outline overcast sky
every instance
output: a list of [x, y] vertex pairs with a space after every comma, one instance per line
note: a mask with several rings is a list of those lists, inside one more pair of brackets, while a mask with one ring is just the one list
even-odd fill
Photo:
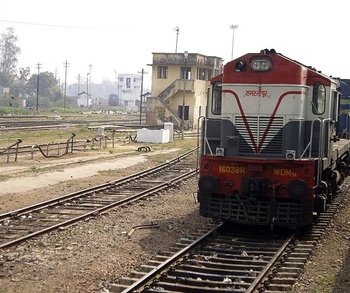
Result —
[[163, 1], [159, 0], [101, 0], [97, 1], [69, 0], [54, 1], [46, 0], [12, 0], [1, 6], [0, 21], [0, 33], [5, 32], [6, 28], [13, 27], [19, 40], [17, 44], [22, 51], [19, 57], [18, 67], [30, 67], [32, 74], [37, 72], [37, 64], [40, 63], [41, 71], [57, 72], [57, 77], [64, 81], [64, 63], [68, 61], [67, 79], [68, 83], [77, 82], [78, 73], [83, 78], [91, 71], [92, 82], [100, 83], [104, 78], [115, 81], [116, 73], [127, 73], [136, 74], [143, 69], [149, 73], [145, 75], [145, 82], [150, 84], [151, 68], [146, 64], [152, 64], [152, 52], [176, 52], [176, 33], [175, 26], [179, 28], [177, 48], [178, 54], [185, 51], [224, 58], [224, 63], [231, 60], [233, 31], [229, 25], [239, 25], [234, 32], [234, 42], [233, 57], [235, 58], [249, 52], [257, 52], [265, 48], [274, 48], [278, 52], [305, 64], [313, 66], [324, 73], [335, 77], [350, 78], [350, 62], [348, 46], [349, 12], [345, 0], [296, 0], [292, 1], [270, 0], [218, 0], [211, 2], [192, 0]]

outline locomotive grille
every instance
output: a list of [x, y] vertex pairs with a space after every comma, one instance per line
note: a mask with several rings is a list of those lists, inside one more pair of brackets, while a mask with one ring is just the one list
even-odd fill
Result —
[[[246, 116], [247, 125], [246, 125], [242, 116], [235, 116], [235, 135], [240, 136], [239, 143], [239, 152], [242, 154], [255, 154], [257, 149], [260, 154], [265, 154], [282, 155], [283, 133], [283, 117], [274, 117], [272, 122], [268, 129], [268, 127], [271, 117], [253, 116]], [[251, 135], [255, 140], [251, 139]]]

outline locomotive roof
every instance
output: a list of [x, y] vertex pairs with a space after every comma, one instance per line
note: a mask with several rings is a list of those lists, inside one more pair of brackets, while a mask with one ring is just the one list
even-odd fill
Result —
[[[265, 49], [257, 53], [248, 53], [229, 62], [225, 66], [222, 74], [213, 78], [211, 82], [219, 81], [221, 80], [225, 83], [251, 83], [252, 77], [255, 77], [258, 83], [267, 84], [275, 83], [311, 85], [317, 80], [322, 81], [323, 84], [328, 85], [338, 81], [331, 77], [323, 74], [323, 73], [310, 66], [307, 66], [297, 61], [287, 57], [280, 53], [278, 53], [273, 49], [269, 50]], [[272, 69], [265, 72], [257, 72], [252, 70], [250, 65], [253, 60], [266, 59], [272, 64]], [[241, 68], [236, 66], [240, 62], [246, 66]], [[243, 74], [248, 72], [250, 75]]]

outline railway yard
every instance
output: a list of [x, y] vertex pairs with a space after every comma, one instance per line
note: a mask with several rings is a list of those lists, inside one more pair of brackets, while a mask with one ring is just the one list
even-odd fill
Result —
[[[172, 165], [172, 160], [194, 148], [197, 139], [189, 138], [184, 141], [151, 146], [151, 152], [137, 152], [138, 143], [120, 144], [113, 151], [101, 149], [79, 152], [58, 158], [44, 158], [40, 156], [12, 163], [1, 162], [0, 215], [16, 210], [15, 214], [3, 218], [0, 231], [2, 250], [0, 256], [0, 292], [120, 292], [138, 276], [151, 272], [161, 258], [177, 253], [187, 244], [195, 241], [215, 226], [209, 220], [199, 216], [194, 194], [197, 184], [194, 173], [196, 154], [190, 154]], [[290, 292], [350, 292], [350, 255], [348, 251], [350, 244], [350, 196], [348, 191], [349, 181], [345, 181], [342, 187], [344, 197], [341, 203], [335, 203], [334, 208], [339, 213], [314, 228], [312, 235], [300, 248], [295, 244], [294, 253], [299, 254], [290, 258], [303, 258], [299, 255], [312, 253], [294, 286], [283, 287]], [[222, 286], [222, 291], [245, 292], [247, 280], [254, 280], [255, 273], [251, 271], [259, 265], [267, 263], [284, 240], [272, 235], [259, 238], [262, 243], [256, 245], [270, 250], [262, 250], [256, 255], [248, 250], [249, 235], [241, 235], [238, 229], [233, 232], [214, 232], [222, 238], [209, 240], [210, 247], [196, 252], [196, 257], [190, 257], [190, 267], [197, 263], [204, 267], [213, 257], [229, 263], [209, 250], [215, 247], [221, 251], [238, 249], [235, 258], [249, 269], [238, 279], [223, 278], [216, 281], [216, 285], [205, 292], [213, 292]], [[65, 222], [72, 213], [78, 216], [78, 209], [73, 205], [77, 201], [87, 211], [92, 206], [100, 210], [91, 213], [81, 221], [68, 222], [53, 230], [8, 246], [4, 245], [8, 239], [4, 240], [9, 234], [24, 237], [21, 230], [26, 234], [36, 233], [38, 227], [44, 226], [40, 221], [61, 221], [58, 215], [64, 215]], [[128, 195], [129, 191], [144, 197], [108, 210], [100, 207], [100, 203], [111, 204], [104, 195], [116, 195], [116, 188], [120, 194]], [[56, 208], [59, 204], [50, 202], [50, 209], [20, 213], [21, 209], [71, 194], [77, 198], [73, 201], [60, 200], [63, 209]], [[198, 277], [190, 282], [188, 277], [176, 276], [179, 287], [191, 284], [192, 288], [200, 288], [195, 292], [203, 292], [208, 282]], [[153, 283], [155, 292], [162, 292], [166, 286], [168, 275], [171, 281], [171, 270], [166, 272], [158, 283]], [[167, 186], [148, 194], [147, 184], [159, 186]], [[171, 175], [173, 168], [182, 176], [179, 183]], [[152, 169], [164, 163], [166, 169]], [[137, 179], [128, 177], [138, 172]], [[80, 200], [77, 193], [86, 193]], [[140, 175], [144, 170], [148, 170], [150, 174]], [[180, 264], [188, 271], [188, 264]], [[31, 228], [23, 223], [33, 223]], [[120, 178], [129, 179], [119, 183]], [[242, 262], [249, 259], [255, 263]], [[280, 289], [284, 286], [275, 286]]]

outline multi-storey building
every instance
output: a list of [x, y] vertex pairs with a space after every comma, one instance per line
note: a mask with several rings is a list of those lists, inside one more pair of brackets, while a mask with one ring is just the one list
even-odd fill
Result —
[[187, 129], [192, 127], [196, 128], [198, 123], [198, 118], [205, 114], [207, 99], [207, 91], [210, 79], [222, 72], [223, 65], [223, 61], [221, 57], [207, 56], [196, 53], [153, 53], [152, 73], [152, 84], [151, 97], [147, 97], [146, 108], [146, 124], [159, 124], [165, 122], [173, 122], [175, 127], [180, 127], [184, 121], [184, 128]]
[[141, 93], [141, 77], [140, 75], [130, 74], [118, 74], [117, 93], [121, 105], [128, 107], [138, 107]]

